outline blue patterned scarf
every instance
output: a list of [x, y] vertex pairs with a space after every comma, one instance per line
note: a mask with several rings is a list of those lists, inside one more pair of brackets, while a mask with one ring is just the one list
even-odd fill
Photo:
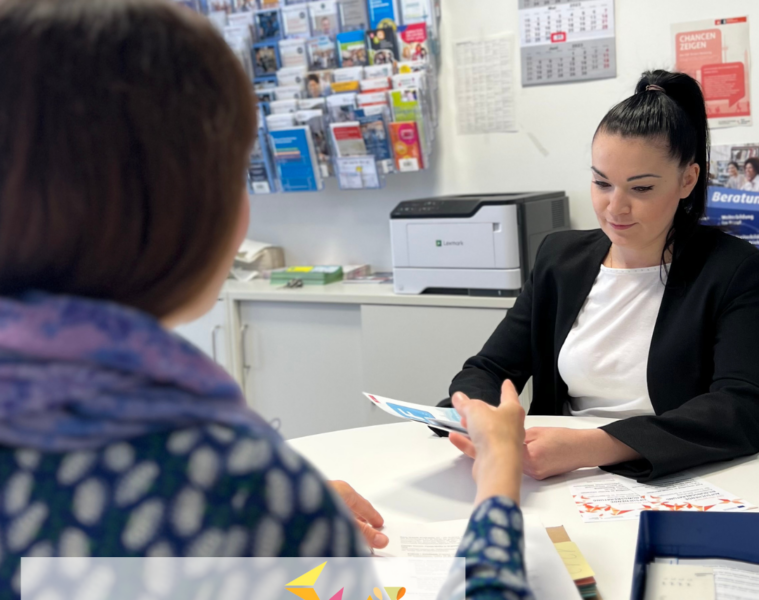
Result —
[[164, 329], [157, 320], [143, 313], [117, 304], [80, 298], [31, 293], [19, 298], [0, 298], [0, 445], [35, 448], [47, 451], [64, 451], [100, 447], [113, 441], [206, 422], [269, 428], [246, 405], [239, 387], [227, 373], [192, 345]]

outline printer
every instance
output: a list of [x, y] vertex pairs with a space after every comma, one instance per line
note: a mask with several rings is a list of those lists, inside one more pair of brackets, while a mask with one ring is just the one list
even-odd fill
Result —
[[392, 211], [390, 220], [394, 282], [394, 292], [401, 294], [446, 293], [491, 296], [516, 296], [532, 270], [540, 242], [550, 233], [569, 229], [569, 211], [568, 198], [564, 192], [538, 192], [467, 195], [403, 201]]

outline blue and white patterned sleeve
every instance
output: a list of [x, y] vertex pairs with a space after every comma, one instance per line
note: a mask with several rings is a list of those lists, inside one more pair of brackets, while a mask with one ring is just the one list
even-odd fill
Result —
[[[490, 498], [481, 503], [470, 519], [465, 535], [456, 556], [465, 558], [465, 594], [466, 600], [534, 600], [528, 585], [524, 560], [524, 545], [523, 520], [521, 511], [514, 501], [504, 496]], [[462, 580], [461, 573], [454, 570], [449, 580], [450, 584], [445, 586], [445, 594], [451, 598], [464, 596], [450, 588]]]

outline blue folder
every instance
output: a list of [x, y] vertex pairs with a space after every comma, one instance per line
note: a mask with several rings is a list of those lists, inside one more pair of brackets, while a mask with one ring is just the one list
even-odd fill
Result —
[[739, 513], [664, 512], [654, 511], [642, 511], [640, 518], [638, 538], [634, 567], [631, 600], [644, 600], [647, 565], [659, 557], [672, 557], [698, 559], [708, 558], [733, 560], [759, 564], [759, 513], [744, 512]]

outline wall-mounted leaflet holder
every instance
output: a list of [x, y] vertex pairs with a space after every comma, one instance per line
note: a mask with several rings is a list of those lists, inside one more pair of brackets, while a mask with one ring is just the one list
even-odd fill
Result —
[[377, 162], [371, 154], [366, 156], [344, 157], [335, 157], [335, 170], [340, 189], [345, 190], [372, 189], [380, 189], [385, 187], [386, 179], [385, 175], [379, 172]]
[[340, 189], [382, 189], [389, 174], [426, 170], [430, 162], [438, 119], [437, 78], [440, 0], [213, 0], [179, 0], [207, 15], [232, 47], [252, 79], [260, 106], [266, 106], [259, 119], [260, 138], [249, 163], [248, 184], [251, 194], [320, 191], [327, 177], [337, 177]]

